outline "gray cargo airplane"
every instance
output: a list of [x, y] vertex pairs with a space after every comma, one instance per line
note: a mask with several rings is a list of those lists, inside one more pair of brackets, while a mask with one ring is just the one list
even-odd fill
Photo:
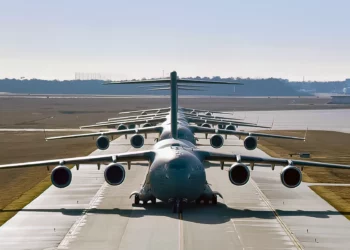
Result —
[[[205, 126], [208, 123], [204, 123], [200, 126], [189, 125], [187, 116], [185, 114], [184, 116], [180, 109], [177, 115], [178, 128], [178, 135], [179, 139], [189, 140], [192, 144], [196, 144], [195, 133], [205, 133], [207, 139], [208, 134], [214, 134], [210, 139], [210, 143], [213, 148], [220, 148], [224, 143], [224, 138], [220, 135], [235, 135], [240, 137], [245, 136], [244, 143], [245, 148], [249, 150], [254, 150], [257, 146], [257, 139], [260, 137], [264, 137], [284, 139], [305, 140], [305, 138], [269, 134], [239, 131], [235, 131], [235, 129], [216, 129]], [[134, 134], [130, 139], [130, 144], [135, 148], [141, 148], [144, 144], [144, 137], [140, 134], [145, 134], [145, 138], [148, 133], [158, 133], [160, 137], [156, 140], [162, 140], [171, 138], [171, 118], [169, 113], [165, 118], [166, 120], [161, 124], [157, 126], [149, 126], [141, 128], [116, 130], [117, 131], [98, 132], [92, 133], [71, 135], [45, 138], [47, 140], [51, 140], [75, 138], [90, 137], [97, 137], [96, 144], [97, 148], [101, 150], [106, 150], [109, 146], [109, 140], [108, 136], [123, 135]], [[244, 124], [244, 126], [256, 126], [253, 124]], [[107, 125], [104, 123], [97, 123], [101, 125]], [[122, 122], [119, 126], [123, 126]], [[205, 119], [203, 122], [207, 122]]]
[[[97, 163], [99, 167], [101, 163], [106, 162], [110, 163], [106, 168], [104, 172], [104, 176], [107, 183], [111, 185], [119, 185], [123, 183], [126, 173], [120, 162], [126, 162], [130, 170], [131, 162], [138, 161], [149, 161], [149, 171], [145, 182], [141, 190], [133, 193], [136, 205], [141, 199], [145, 204], [150, 200], [155, 203], [156, 199], [173, 204], [173, 212], [182, 212], [183, 206], [183, 202], [189, 202], [205, 200], [210, 200], [216, 205], [218, 192], [214, 192], [207, 183], [205, 169], [203, 165], [205, 161], [215, 161], [220, 162], [220, 167], [222, 170], [225, 162], [235, 162], [229, 169], [228, 178], [232, 184], [241, 186], [245, 184], [249, 181], [250, 175], [249, 165], [253, 170], [254, 164], [259, 163], [270, 164], [273, 170], [275, 165], [280, 165], [285, 166], [282, 171], [280, 177], [282, 184], [289, 188], [295, 188], [301, 183], [302, 177], [302, 173], [299, 167], [309, 166], [327, 168], [350, 169], [350, 166], [346, 165], [274, 158], [269, 157], [265, 158], [233, 154], [212, 152], [199, 149], [191, 142], [178, 137], [177, 82], [186, 82], [187, 80], [177, 79], [176, 72], [172, 72], [170, 82], [171, 90], [171, 138], [165, 139], [156, 143], [151, 150], [94, 156], [88, 156], [20, 163], [0, 165], [0, 169], [18, 168], [38, 166], [45, 166], [57, 165], [53, 170], [51, 174], [51, 178], [53, 185], [59, 188], [67, 187], [71, 183], [72, 177], [72, 173], [66, 164], [76, 164], [79, 168], [79, 164], [90, 163]], [[167, 82], [170, 80], [157, 80], [162, 83]]]

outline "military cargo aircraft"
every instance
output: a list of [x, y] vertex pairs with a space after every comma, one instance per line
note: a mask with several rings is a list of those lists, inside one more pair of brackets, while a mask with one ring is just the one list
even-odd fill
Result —
[[[173, 204], [173, 212], [182, 212], [184, 202], [197, 202], [203, 200], [211, 200], [213, 204], [217, 204], [217, 197], [219, 193], [212, 190], [206, 180], [206, 174], [204, 166], [204, 161], [215, 161], [220, 162], [220, 167], [222, 170], [225, 162], [233, 162], [228, 172], [228, 178], [232, 184], [241, 186], [245, 184], [249, 181], [250, 175], [249, 164], [252, 169], [256, 163], [270, 164], [273, 170], [276, 164], [284, 166], [280, 176], [282, 184], [288, 188], [295, 188], [301, 183], [302, 177], [302, 173], [299, 167], [309, 166], [327, 168], [350, 169], [350, 166], [345, 165], [298, 160], [283, 159], [267, 157], [266, 158], [224, 153], [212, 152], [199, 149], [191, 142], [187, 140], [179, 138], [178, 128], [177, 91], [177, 82], [185, 83], [187, 80], [177, 79], [177, 72], [172, 72], [170, 76], [171, 100], [171, 112], [170, 110], [171, 125], [170, 138], [165, 139], [156, 143], [151, 150], [102, 155], [96, 156], [86, 156], [63, 159], [59, 159], [19, 163], [0, 165], [0, 169], [19, 168], [37, 166], [46, 166], [57, 165], [53, 170], [51, 174], [51, 178], [53, 185], [59, 188], [67, 187], [71, 182], [72, 178], [72, 174], [70, 170], [66, 165], [73, 164], [79, 165], [85, 163], [96, 163], [99, 165], [104, 162], [110, 163], [106, 168], [104, 172], [104, 176], [107, 183], [111, 185], [118, 185], [122, 184], [125, 178], [126, 172], [121, 162], [126, 162], [129, 170], [131, 166], [131, 162], [140, 161], [149, 161], [149, 171], [145, 182], [141, 190], [131, 193], [136, 204], [142, 200], [145, 204], [150, 200], [155, 203], [156, 199]], [[161, 83], [164, 83], [170, 80], [156, 80]]]

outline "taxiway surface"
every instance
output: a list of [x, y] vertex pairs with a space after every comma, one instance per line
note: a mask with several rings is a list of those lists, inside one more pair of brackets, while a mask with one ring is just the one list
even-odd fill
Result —
[[[287, 189], [280, 183], [278, 167], [274, 172], [269, 168], [255, 168], [252, 172], [252, 178], [248, 184], [242, 187], [233, 186], [229, 181], [226, 167], [223, 172], [217, 165], [207, 169], [207, 178], [213, 190], [221, 192], [225, 199], [218, 199], [218, 205], [186, 205], [181, 219], [171, 212], [171, 207], [158, 201], [157, 205], [133, 206], [133, 200], [128, 198], [131, 192], [139, 189], [147, 171], [147, 163], [133, 164], [123, 184], [116, 187], [108, 186], [103, 180], [103, 166], [99, 172], [95, 165], [81, 165], [79, 171], [73, 169], [73, 182], [68, 188], [62, 189], [51, 187], [0, 228], [0, 249], [161, 249], [324, 249], [348, 249], [350, 245], [348, 234], [350, 227], [349, 221], [315, 193], [304, 183], [296, 189]], [[242, 146], [242, 142], [232, 135], [218, 151], [265, 156], [267, 155], [258, 149], [248, 153]], [[130, 147], [128, 140], [121, 137], [112, 143], [107, 153], [137, 150]], [[149, 136], [143, 149], [148, 149], [154, 144], [152, 136]], [[212, 150], [206, 141], [200, 138], [201, 147]], [[101, 154], [98, 150], [93, 154]]]

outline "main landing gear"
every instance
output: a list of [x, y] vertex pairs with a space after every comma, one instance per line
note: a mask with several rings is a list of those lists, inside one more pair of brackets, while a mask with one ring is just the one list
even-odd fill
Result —
[[220, 196], [222, 199], [222, 195], [221, 194], [217, 192], [213, 192], [212, 196], [210, 197], [203, 197], [203, 196], [198, 198], [195, 202], [197, 203], [195, 204], [201, 204], [202, 200], [204, 204], [207, 205], [211, 202], [211, 204], [216, 205], [217, 203], [217, 196]]
[[153, 196], [153, 195], [146, 200], [144, 199], [140, 200], [142, 199], [140, 198], [140, 194], [138, 192], [134, 192], [130, 195], [129, 199], [130, 198], [133, 196], [134, 196], [134, 205], [139, 205], [141, 200], [142, 201], [142, 202], [144, 205], [148, 203], [148, 201], [151, 201], [152, 204], [156, 204], [156, 197]]

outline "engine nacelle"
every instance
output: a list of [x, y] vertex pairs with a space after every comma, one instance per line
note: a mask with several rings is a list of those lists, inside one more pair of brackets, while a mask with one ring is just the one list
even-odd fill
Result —
[[153, 126], [149, 123], [146, 123], [141, 125], [142, 128], [150, 127]]
[[257, 146], [257, 140], [256, 138], [252, 136], [249, 136], [245, 138], [244, 143], [244, 147], [248, 150], [254, 150]]
[[211, 128], [211, 125], [207, 123], [204, 123], [200, 126], [202, 127]]
[[139, 134], [137, 134], [133, 135], [130, 139], [130, 144], [135, 148], [141, 148], [144, 144], [144, 138], [143, 136]]
[[103, 150], [105, 150], [109, 148], [109, 146], [110, 142], [108, 137], [104, 136], [99, 136], [96, 141], [96, 145], [98, 149]]
[[147, 112], [146, 111], [142, 111], [141, 114], [142, 115], [147, 115]]
[[231, 166], [228, 172], [229, 178], [232, 184], [239, 186], [245, 185], [249, 180], [250, 176], [250, 172], [247, 166], [241, 163], [236, 163]]
[[212, 113], [210, 112], [206, 112], [205, 115], [210, 116], [212, 116]]
[[213, 135], [210, 139], [210, 145], [214, 148], [221, 148], [223, 146], [224, 142], [224, 140], [222, 136], [218, 134]]
[[237, 128], [233, 125], [227, 125], [226, 128], [226, 130], [231, 130], [235, 131], [236, 129]]
[[190, 112], [190, 114], [195, 115], [199, 114], [197, 112], [193, 110], [193, 111]]
[[126, 130], [127, 128], [127, 126], [123, 124], [120, 124], [117, 128], [117, 130]]
[[290, 188], [294, 188], [299, 186], [302, 180], [302, 173], [300, 169], [294, 166], [288, 165], [282, 171], [280, 175], [281, 181], [284, 186]]
[[125, 176], [125, 172], [124, 168], [121, 164], [115, 163], [110, 163], [112, 164], [108, 165], [104, 172], [105, 181], [109, 184], [114, 186], [119, 185], [124, 182]]
[[70, 185], [72, 179], [72, 175], [71, 170], [67, 167], [63, 165], [59, 165], [52, 170], [51, 177], [51, 181], [54, 186], [58, 188], [64, 188]]

